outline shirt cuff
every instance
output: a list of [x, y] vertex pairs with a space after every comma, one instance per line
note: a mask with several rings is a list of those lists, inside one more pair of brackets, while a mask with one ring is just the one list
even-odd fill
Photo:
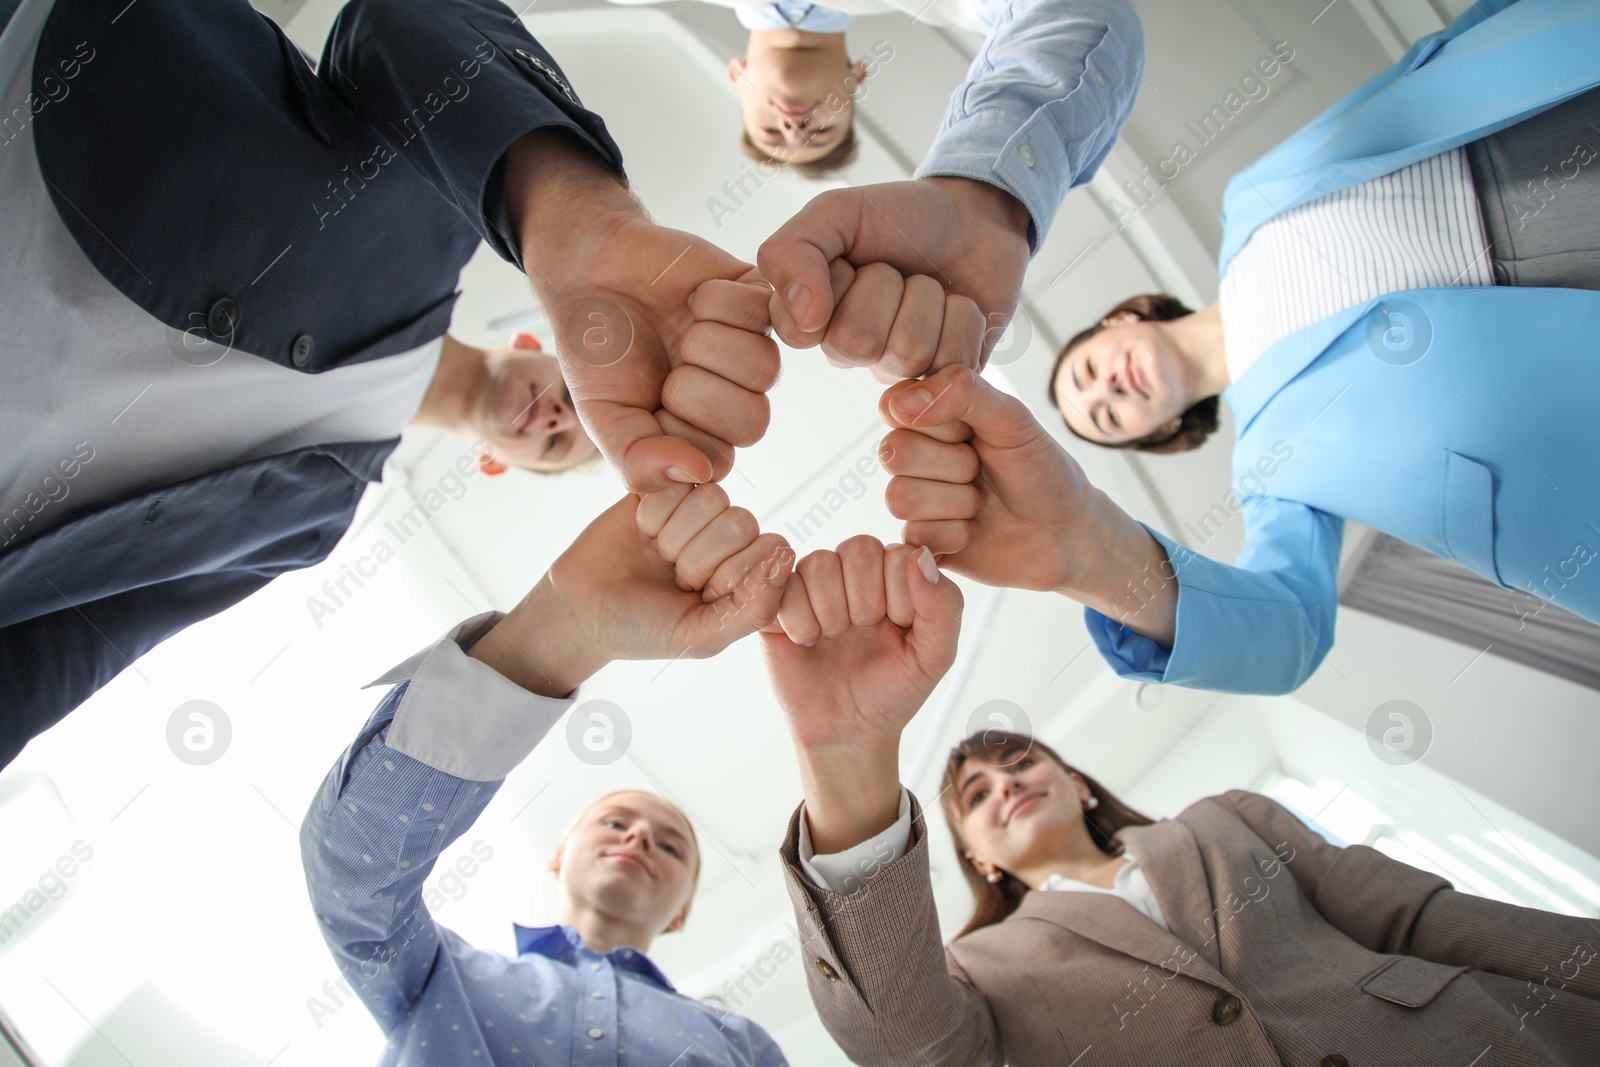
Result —
[[558, 699], [538, 696], [513, 683], [491, 667], [466, 655], [466, 650], [504, 617], [503, 612], [487, 612], [462, 622], [434, 644], [416, 653], [364, 688], [410, 680], [385, 738], [388, 747], [455, 777], [477, 781], [497, 781], [506, 777], [531, 751], [573, 704], [573, 698]]
[[991, 184], [1014, 196], [1030, 213], [1028, 240], [1034, 253], [1047, 235], [1064, 196], [1074, 182], [1065, 145], [1043, 110], [1029, 114], [990, 108], [966, 116], [941, 131], [925, 159], [915, 171], [914, 178], [945, 176], [963, 177]]
[[903, 855], [909, 842], [911, 823], [909, 792], [902, 786], [897, 821], [881, 833], [842, 852], [818, 856], [813, 853], [803, 802], [800, 809], [798, 853], [801, 868], [809, 880], [819, 888], [848, 895], [862, 888], [881, 869], [893, 863]]

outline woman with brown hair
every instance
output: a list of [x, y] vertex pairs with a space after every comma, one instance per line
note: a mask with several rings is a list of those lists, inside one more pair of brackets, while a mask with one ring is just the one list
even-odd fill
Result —
[[[1087, 629], [1105, 661], [1124, 678], [1230, 692], [1285, 693], [1300, 687], [1334, 645], [1344, 527], [1351, 520], [1460, 564], [1502, 589], [1530, 593], [1600, 623], [1600, 549], [1600, 469], [1583, 443], [1600, 383], [1593, 338], [1600, 305], [1600, 52], [1578, 43], [1600, 39], [1600, 5], [1564, 0], [1484, 0], [1241, 172], [1226, 191], [1218, 300], [1195, 312], [1168, 296], [1144, 295], [1121, 303], [1065, 346], [1050, 379], [1051, 397], [1073, 433], [1095, 444], [1163, 453], [1193, 449], [1218, 427], [1219, 397], [1233, 415], [1232, 478], [1201, 524], [1242, 520], [1246, 542], [1232, 566], [1199, 554], [1178, 536], [1137, 522], [1096, 488], [1025, 412], [951, 370], [891, 390], [884, 408], [895, 424], [888, 503], [908, 524], [905, 540], [932, 548], [952, 571], [995, 585], [1058, 591], [1085, 604]], [[915, 434], [949, 433], [956, 422], [972, 429], [969, 446], [917, 444]], [[1035, 528], [1038, 544], [1020, 549], [1016, 531]]]
[[976, 898], [975, 913], [955, 939], [942, 946], [921, 807], [899, 781], [900, 733], [953, 662], [963, 600], [926, 551], [859, 538], [805, 558], [785, 588], [777, 632], [762, 635], [770, 676], [795, 746], [805, 800], [792, 819], [782, 852], [813, 1000], [828, 1030], [856, 1063], [889, 1067], [1090, 1067], [1095, 1064], [1333, 1067], [1419, 1064], [1576, 1066], [1600, 1061], [1600, 924], [1457, 893], [1443, 880], [1364, 846], [1334, 847], [1269, 798], [1240, 790], [1202, 799], [1172, 819], [1151, 822], [1037, 740], [996, 730], [972, 736], [954, 748], [939, 793], [960, 866]]

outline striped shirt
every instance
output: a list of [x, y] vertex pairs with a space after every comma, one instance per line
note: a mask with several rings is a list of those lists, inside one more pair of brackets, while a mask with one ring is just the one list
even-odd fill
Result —
[[1465, 149], [1459, 147], [1373, 180], [1343, 189], [1277, 216], [1256, 230], [1230, 264], [1222, 280], [1220, 296], [1229, 374], [1236, 383], [1272, 345], [1286, 336], [1352, 306], [1389, 293], [1418, 288], [1493, 285], [1492, 263]]

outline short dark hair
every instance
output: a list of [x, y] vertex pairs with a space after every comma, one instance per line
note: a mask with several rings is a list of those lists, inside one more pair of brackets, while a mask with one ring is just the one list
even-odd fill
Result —
[[[1176, 453], [1197, 448], [1219, 428], [1219, 397], [1213, 396], [1198, 401], [1183, 412], [1178, 430], [1164, 436], [1153, 434], [1126, 442], [1114, 443], [1091, 440], [1066, 423], [1068, 429], [1079, 438], [1104, 447], [1139, 450], [1156, 453]], [[1062, 364], [1076, 347], [1106, 329], [1104, 320], [1123, 312], [1130, 312], [1142, 321], [1170, 321], [1191, 314], [1192, 310], [1173, 296], [1158, 293], [1138, 295], [1123, 301], [1106, 313], [1095, 324], [1073, 336], [1059, 352], [1052, 367], [1048, 382], [1048, 394], [1052, 405], [1059, 410], [1061, 405], [1056, 386]]]
[[739, 147], [747, 157], [759, 163], [769, 163], [789, 168], [810, 179], [820, 179], [844, 169], [854, 162], [858, 154], [859, 145], [853, 121], [838, 144], [821, 158], [806, 162], [786, 162], [763, 151], [751, 138], [747, 130], [741, 132]]

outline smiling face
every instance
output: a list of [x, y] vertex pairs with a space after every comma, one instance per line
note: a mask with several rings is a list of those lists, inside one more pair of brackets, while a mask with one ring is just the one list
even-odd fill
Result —
[[1025, 747], [995, 753], [991, 758], [970, 757], [961, 762], [953, 777], [958, 815], [953, 822], [968, 861], [983, 875], [995, 869], [1012, 872], [1034, 869], [1063, 854], [1077, 835], [1087, 836], [1083, 811], [1091, 793], [1082, 778], [1042, 753]]
[[680, 811], [657, 795], [640, 792], [621, 792], [604, 797], [584, 813], [568, 834], [553, 864], [569, 902], [586, 911], [599, 912], [617, 923], [657, 933], [680, 928], [693, 895], [700, 859], [692, 828]]
[[523, 333], [507, 348], [488, 350], [485, 361], [485, 375], [471, 412], [476, 434], [491, 445], [493, 457], [502, 464], [549, 472], [569, 469], [596, 455], [597, 450], [578, 419], [556, 358], [538, 350], [538, 341]]
[[754, 147], [780, 163], [805, 163], [824, 158], [845, 140], [853, 121], [855, 89], [866, 76], [865, 63], [850, 64], [844, 50], [844, 34], [816, 34], [796, 30], [752, 31], [746, 57], [729, 61], [728, 77], [738, 90], [743, 127]]
[[1102, 321], [1105, 328], [1076, 346], [1061, 360], [1052, 386], [1058, 409], [1072, 430], [1086, 439], [1097, 443], [1116, 444], [1151, 436], [1163, 437], [1175, 433], [1190, 402], [1179, 353], [1159, 325], [1140, 320], [1130, 312], [1121, 312]]

